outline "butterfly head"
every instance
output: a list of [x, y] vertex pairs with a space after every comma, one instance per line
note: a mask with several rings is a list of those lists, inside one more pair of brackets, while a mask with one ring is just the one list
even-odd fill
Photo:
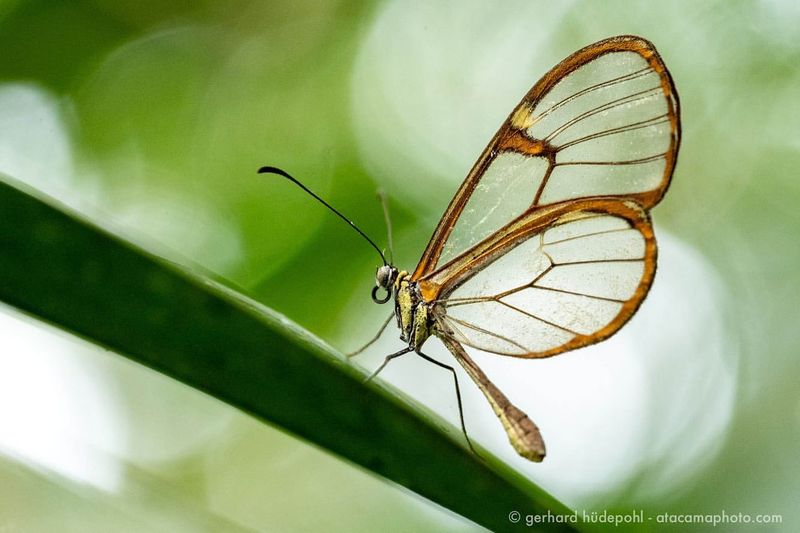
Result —
[[[384, 264], [376, 271], [376, 285], [372, 291], [372, 298], [375, 303], [382, 304], [388, 302], [392, 294], [392, 287], [398, 276], [398, 269], [392, 265], [388, 264]], [[382, 289], [385, 293], [385, 296], [381, 298], [378, 297], [378, 291]]]

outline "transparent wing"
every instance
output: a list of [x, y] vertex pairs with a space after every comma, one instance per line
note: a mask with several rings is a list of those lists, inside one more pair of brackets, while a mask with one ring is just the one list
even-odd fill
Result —
[[619, 36], [590, 45], [562, 61], [536, 84], [512, 113], [486, 149], [450, 203], [412, 277], [419, 279], [446, 265], [517, 218], [552, 204], [593, 197], [617, 197], [634, 200], [647, 210], [657, 203], [666, 191], [676, 160], [680, 135], [678, 99], [670, 75], [651, 43], [638, 37]]
[[443, 282], [436, 313], [437, 333], [468, 346], [497, 354], [531, 358], [546, 357], [603, 340], [614, 333], [630, 318], [646, 295], [655, 271], [656, 245], [646, 212], [630, 201], [609, 200], [591, 208], [587, 203], [570, 212], [550, 214], [545, 221], [537, 221], [498, 249], [487, 248], [471, 260], [473, 268], [461, 270], [470, 273]]

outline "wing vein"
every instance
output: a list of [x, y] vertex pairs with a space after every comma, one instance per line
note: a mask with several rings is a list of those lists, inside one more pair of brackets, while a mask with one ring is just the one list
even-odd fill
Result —
[[581, 143], [598, 138], [619, 133], [623, 133], [656, 125], [661, 123], [665, 123], [669, 121], [669, 113], [666, 113], [652, 118], [637, 122], [628, 125], [606, 130], [573, 140], [563, 145], [559, 146], [559, 151]]
[[642, 164], [658, 160], [664, 158], [668, 155], [668, 152], [664, 152], [656, 155], [638, 159], [621, 161], [570, 161], [561, 163], [557, 162], [553, 166], [587, 165], [600, 165], [604, 166], [627, 165], [631, 165]]
[[592, 116], [624, 105], [649, 98], [658, 94], [661, 90], [661, 86], [658, 86], [616, 99], [586, 111], [562, 125], [547, 136], [544, 140], [549, 143], [556, 137], [574, 125]]
[[605, 263], [615, 263], [634, 262], [638, 262], [643, 261], [647, 258], [643, 257], [642, 258], [624, 259], [605, 259], [587, 260], [577, 261], [558, 263], [553, 263], [554, 267], [572, 265], [588, 264]]
[[507, 303], [501, 300], [498, 300], [498, 304], [499, 303], [511, 309], [531, 318], [558, 329], [571, 334], [576, 335], [581, 335], [577, 332], [569, 329], [565, 327], [542, 318], [532, 313], [525, 311]]
[[538, 275], [529, 283], [525, 285], [520, 286], [504, 291], [493, 296], [492, 299], [497, 300], [501, 299], [506, 296], [510, 295], [528, 288], [537, 287], [535, 284], [546, 274], [553, 269], [552, 259], [551, 264], [542, 272]]
[[[514, 341], [506, 337], [490, 331], [463, 320], [447, 315], [446, 316], [446, 320], [451, 321], [484, 334], [492, 336], [517, 347], [528, 353], [529, 349]], [[468, 346], [470, 345], [467, 341]]]
[[[555, 241], [549, 242], [544, 244], [544, 246], [548, 246], [583, 238], [588, 237], [599, 235], [624, 231], [629, 231], [633, 228], [628, 227], [626, 228], [620, 228], [589, 233], [574, 236]], [[593, 218], [601, 218], [599, 217], [590, 217]]]
[[606, 301], [618, 303], [624, 303], [629, 300], [624, 300], [605, 297], [599, 296], [583, 293], [571, 291], [538, 285], [531, 285], [534, 287], [539, 289], [557, 292], [565, 294], [588, 297], [589, 298]]
[[462, 305], [466, 305], [476, 303], [482, 303], [494, 300], [494, 296], [488, 296], [486, 297], [469, 297], [449, 299], [437, 300], [434, 302], [439, 303], [443, 303], [447, 307], [453, 307]]
[[602, 82], [596, 84], [588, 87], [563, 99], [542, 112], [539, 116], [535, 117], [532, 125], [534, 125], [549, 114], [571, 101], [594, 91], [647, 75], [653, 72], [649, 66], [638, 71]]

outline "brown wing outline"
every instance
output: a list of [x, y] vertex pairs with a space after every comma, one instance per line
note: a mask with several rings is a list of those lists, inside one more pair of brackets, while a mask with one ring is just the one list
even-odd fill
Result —
[[601, 203], [613, 198], [637, 203], [644, 211], [657, 204], [667, 189], [675, 166], [680, 141], [679, 100], [671, 76], [651, 42], [636, 36], [617, 36], [595, 43], [576, 52], [557, 65], [535, 84], [509, 116], [482, 154], [452, 199], [424, 252], [411, 278], [421, 281], [430, 300], [440, 299], [443, 278], [459, 279], [460, 266], [496, 235], [520, 219], [546, 221], [553, 209], [560, 211], [576, 206], [572, 201], [594, 198]]

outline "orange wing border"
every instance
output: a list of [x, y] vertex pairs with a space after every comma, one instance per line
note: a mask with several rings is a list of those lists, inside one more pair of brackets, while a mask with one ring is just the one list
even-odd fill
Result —
[[[512, 151], [531, 156], [547, 156], [550, 161], [548, 172], [552, 171], [556, 151], [540, 141], [530, 139], [515, 125], [521, 113], [531, 109], [563, 78], [575, 70], [608, 53], [628, 51], [638, 53], [660, 77], [662, 90], [668, 103], [668, 117], [671, 131], [670, 146], [666, 153], [666, 164], [661, 184], [653, 190], [621, 196], [615, 198], [634, 200], [644, 209], [649, 209], [658, 203], [668, 189], [677, 159], [681, 135], [679, 98], [672, 77], [652, 43], [638, 36], [623, 35], [606, 39], [587, 46], [575, 52], [555, 66], [536, 83], [514, 109], [484, 150], [452, 199], [434, 232], [412, 276], [412, 280], [421, 280], [435, 269], [443, 248], [453, 229], [457, 220], [487, 168], [497, 154], [504, 151]], [[549, 207], [535, 205], [522, 215]], [[467, 256], [484, 243], [480, 243], [462, 255]]]

